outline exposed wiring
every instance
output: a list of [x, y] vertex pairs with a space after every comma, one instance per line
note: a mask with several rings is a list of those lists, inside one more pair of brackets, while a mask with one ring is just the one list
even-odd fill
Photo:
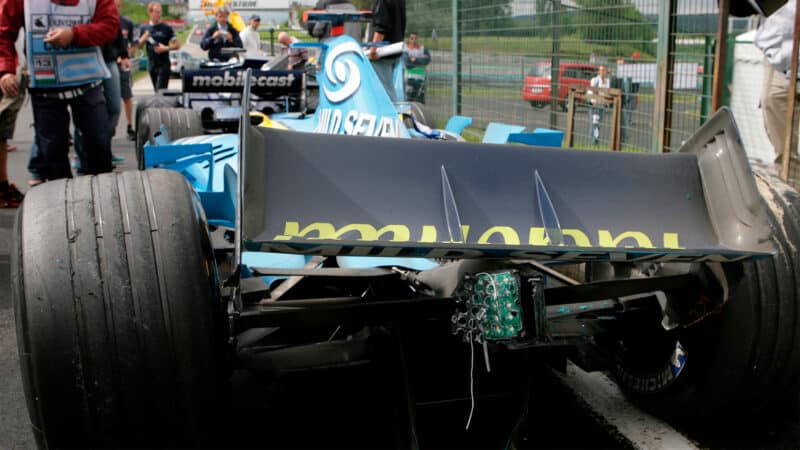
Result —
[[341, 328], [341, 325], [338, 325], [331, 335], [327, 341], [327, 342], [331, 342]]
[[[464, 339], [470, 346], [470, 410], [466, 425], [465, 430], [469, 430], [475, 409], [475, 356], [474, 343], [482, 344], [484, 361], [485, 360], [487, 373], [491, 373], [487, 342], [483, 336], [486, 317], [486, 306], [481, 299], [478, 304], [473, 302], [469, 295], [465, 295], [462, 299], [466, 305], [466, 311], [462, 313], [454, 315], [451, 319], [455, 327], [454, 333], [458, 334], [463, 333]], [[491, 295], [496, 309], [499, 309], [499, 299], [498, 286], [492, 274], [485, 272], [474, 274], [476, 284], [480, 276], [485, 276], [489, 279], [489, 283], [491, 287]]]
[[465, 430], [469, 430], [475, 407], [474, 384], [474, 344], [472, 340], [472, 334], [469, 332], [468, 337], [470, 344], [470, 398], [471, 404], [470, 411], [466, 425]]
[[487, 341], [483, 339], [482, 346], [485, 365], [485, 366], [487, 373], [491, 373], [491, 365], [490, 367], [488, 348]]
[[[495, 281], [493, 276], [487, 272], [477, 273], [477, 276], [484, 275], [488, 277], [492, 286], [492, 290], [495, 309], [499, 311], [500, 307], [498, 296], [498, 289]], [[491, 373], [491, 368], [489, 358], [487, 342], [485, 338], [481, 336], [484, 360], [487, 373]]]

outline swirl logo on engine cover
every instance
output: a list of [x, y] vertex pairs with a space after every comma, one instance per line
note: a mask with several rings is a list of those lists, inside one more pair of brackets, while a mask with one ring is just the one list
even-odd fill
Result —
[[358, 65], [352, 58], [344, 58], [345, 55], [351, 53], [356, 57], [363, 60], [364, 56], [359, 45], [354, 42], [348, 42], [337, 46], [327, 55], [325, 65], [325, 74], [329, 82], [335, 89], [329, 89], [323, 85], [323, 91], [330, 102], [335, 103], [341, 102], [351, 97], [358, 89], [361, 83], [361, 74], [359, 70]]

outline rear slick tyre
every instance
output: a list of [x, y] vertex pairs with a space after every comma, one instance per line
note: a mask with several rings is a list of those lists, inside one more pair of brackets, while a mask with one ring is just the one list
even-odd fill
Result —
[[[169, 95], [156, 95], [137, 98], [135, 107], [133, 122], [135, 129], [135, 148], [137, 155], [137, 161], [139, 160], [140, 150], [146, 141], [149, 130], [140, 130], [140, 124], [143, 120], [143, 116], [147, 110], [155, 108], [172, 108], [179, 107], [180, 97]], [[140, 160], [138, 169], [143, 170]]]
[[800, 243], [800, 196], [774, 175], [755, 169], [756, 183], [768, 206], [776, 255], [754, 261], [722, 264], [729, 291], [728, 300], [720, 313], [706, 318], [696, 325], [667, 332], [660, 328], [660, 314], [647, 322], [629, 327], [628, 339], [622, 338], [616, 354], [615, 375], [620, 385], [631, 399], [649, 411], [691, 425], [712, 424], [733, 418], [748, 418], [775, 410], [775, 406], [797, 399], [800, 375], [800, 254], [796, 249]]
[[146, 169], [144, 162], [144, 145], [148, 143], [153, 144], [155, 135], [160, 131], [161, 124], [165, 127], [170, 140], [174, 140], [185, 137], [202, 135], [204, 130], [199, 113], [191, 109], [177, 108], [152, 108], [144, 111], [137, 119], [136, 136], [136, 152], [138, 167], [141, 171]]
[[227, 404], [226, 383], [224, 322], [211, 246], [201, 205], [184, 178], [174, 171], [153, 170], [144, 172], [125, 172], [50, 181], [29, 191], [16, 220], [11, 266], [12, 288], [22, 377], [33, 431], [40, 448], [181, 447], [213, 444]]
[[180, 98], [179, 96], [167, 95], [155, 95], [153, 96], [136, 97], [136, 101], [134, 119], [134, 124], [138, 122], [138, 120], [142, 113], [148, 109], [152, 108], [179, 107]]

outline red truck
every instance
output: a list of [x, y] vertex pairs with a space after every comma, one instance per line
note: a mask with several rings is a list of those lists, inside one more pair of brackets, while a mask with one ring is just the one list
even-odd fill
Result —
[[[522, 98], [536, 108], [541, 108], [551, 103], [551, 65], [548, 61], [535, 64], [524, 80], [522, 92]], [[580, 85], [589, 86], [591, 80], [597, 73], [599, 66], [587, 63], [562, 62], [559, 67], [558, 100], [562, 108], [566, 109], [567, 98], [570, 85]]]

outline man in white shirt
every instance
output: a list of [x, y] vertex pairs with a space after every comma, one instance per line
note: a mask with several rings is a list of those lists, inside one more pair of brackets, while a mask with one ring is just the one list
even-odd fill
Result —
[[249, 24], [240, 34], [241, 41], [246, 52], [245, 56], [248, 58], [261, 58], [264, 56], [261, 50], [261, 42], [258, 28], [260, 25], [260, 17], [254, 14], [249, 17]]
[[[782, 7], [762, 20], [754, 39], [754, 45], [762, 51], [765, 57], [763, 65], [764, 69], [762, 92], [760, 103], [767, 135], [774, 148], [775, 154], [774, 164], [782, 164], [786, 136], [789, 84], [796, 0], [790, 0]], [[763, 16], [766, 11], [753, 8]]]
[[[605, 105], [600, 99], [591, 96], [590, 101], [593, 106], [590, 110], [592, 144], [597, 144], [600, 136], [600, 129], [603, 118]], [[603, 66], [598, 67], [598, 75], [592, 78], [590, 82], [590, 88], [602, 88], [595, 91], [589, 90], [588, 94], [603, 95], [602, 89], [606, 89], [610, 87], [610, 79], [607, 75], [607, 69]]]
[[278, 36], [278, 42], [282, 45], [281, 54], [288, 54], [288, 70], [302, 70], [308, 58], [308, 51], [306, 48], [290, 47], [294, 43], [300, 42], [296, 37], [292, 36], [285, 32], [280, 32]]

